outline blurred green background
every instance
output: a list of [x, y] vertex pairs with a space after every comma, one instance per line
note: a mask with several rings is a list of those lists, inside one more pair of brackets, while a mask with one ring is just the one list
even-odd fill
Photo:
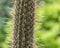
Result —
[[[34, 29], [35, 27], [34, 31], [35, 35], [34, 33], [35, 39], [34, 38], [35, 41], [35, 45], [36, 43], [35, 47], [38, 48], [60, 48], [60, 0], [37, 0], [36, 11], [35, 20], [35, 24]], [[13, 18], [12, 13], [13, 15], [13, 8], [12, 10], [13, 5], [13, 1], [11, 0], [0, 0], [0, 48], [10, 48], [11, 46], [10, 47], [11, 43], [11, 39], [13, 27], [12, 28], [13, 24], [12, 25], [13, 22]]]

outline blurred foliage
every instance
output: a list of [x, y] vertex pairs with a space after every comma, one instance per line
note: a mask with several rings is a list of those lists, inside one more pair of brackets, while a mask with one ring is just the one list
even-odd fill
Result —
[[[60, 48], [60, 0], [37, 0], [36, 12], [35, 21], [35, 27], [34, 25], [35, 28], [34, 30], [35, 32], [34, 36], [35, 34], [36, 48]], [[12, 0], [0, 0], [0, 48], [10, 48], [11, 43], [11, 39], [12, 33], [11, 35], [13, 26], [12, 23], [13, 23], [12, 16], [10, 13], [12, 12], [12, 7], [13, 3]]]
[[[10, 10], [11, 12], [12, 6], [12, 0], [0, 0], [0, 48], [9, 48], [10, 46], [9, 47], [10, 41], [7, 39], [11, 37], [9, 37], [10, 34], [8, 33], [12, 31], [7, 31], [8, 30], [10, 30], [10, 27], [8, 27], [10, 25], [6, 24], [11, 20]], [[7, 28], [7, 30], [5, 29]]]
[[[37, 47], [38, 48], [60, 48], [60, 7], [59, 0], [39, 0], [38, 3], [36, 12], [35, 21], [36, 22], [35, 27], [35, 33], [36, 41], [35, 39]], [[40, 1], [40, 2], [39, 3], [39, 1]]]

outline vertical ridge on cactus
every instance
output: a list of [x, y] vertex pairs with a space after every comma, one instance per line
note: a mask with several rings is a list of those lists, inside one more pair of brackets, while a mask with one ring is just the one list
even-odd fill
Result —
[[15, 11], [14, 18], [14, 29], [12, 43], [11, 48], [34, 48], [33, 45], [34, 41], [33, 40], [34, 38], [33, 33], [34, 35], [33, 29], [34, 31], [34, 16], [35, 12], [34, 14], [35, 8], [35, 4], [34, 0], [14, 0], [14, 7]]

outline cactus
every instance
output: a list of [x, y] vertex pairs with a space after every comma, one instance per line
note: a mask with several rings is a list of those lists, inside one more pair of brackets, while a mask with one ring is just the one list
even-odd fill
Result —
[[33, 42], [34, 37], [34, 35], [33, 37], [34, 31], [33, 32], [34, 28], [34, 18], [35, 12], [34, 14], [35, 10], [35, 1], [33, 0], [14, 0], [14, 13], [15, 11], [14, 16], [14, 29], [12, 43], [11, 48], [35, 48], [33, 47], [34, 41]]

